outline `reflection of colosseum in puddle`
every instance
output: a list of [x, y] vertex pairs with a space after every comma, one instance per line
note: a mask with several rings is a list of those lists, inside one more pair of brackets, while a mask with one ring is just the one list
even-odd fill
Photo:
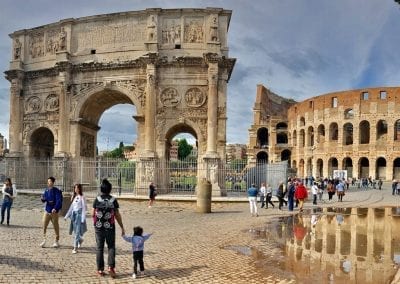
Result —
[[396, 273], [400, 263], [400, 208], [324, 208], [322, 212], [309, 215], [288, 217], [282, 225], [286, 232], [285, 250], [287, 258], [284, 265], [286, 271], [292, 272], [296, 279], [302, 283], [389, 283]]

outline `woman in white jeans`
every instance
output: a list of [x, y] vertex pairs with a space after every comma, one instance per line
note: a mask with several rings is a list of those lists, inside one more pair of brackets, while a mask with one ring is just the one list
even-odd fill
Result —
[[258, 217], [257, 204], [257, 199], [258, 191], [255, 186], [255, 184], [252, 184], [250, 188], [248, 189], [247, 194], [248, 192], [248, 197], [250, 208], [250, 212], [252, 216], [254, 216]]

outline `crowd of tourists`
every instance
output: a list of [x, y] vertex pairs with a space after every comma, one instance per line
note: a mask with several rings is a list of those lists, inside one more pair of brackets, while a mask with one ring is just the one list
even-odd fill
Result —
[[[337, 178], [333, 179], [322, 179], [316, 180], [312, 177], [307, 177], [303, 179], [297, 178], [289, 178], [287, 182], [280, 182], [277, 188], [273, 189], [269, 184], [263, 182], [261, 185], [258, 189], [254, 183], [250, 186], [247, 192], [250, 206], [250, 212], [252, 216], [258, 216], [258, 208], [257, 204], [260, 203], [260, 208], [268, 209], [270, 204], [272, 208], [276, 208], [272, 200], [274, 195], [278, 200], [278, 209], [282, 211], [282, 208], [287, 206], [289, 211], [294, 211], [294, 208], [298, 208], [300, 212], [303, 212], [304, 202], [310, 197], [314, 206], [321, 202], [333, 202], [336, 194], [338, 202], [343, 202], [343, 198], [350, 185], [353, 181], [356, 185], [356, 179], [350, 180]], [[326, 191], [328, 196], [328, 200], [323, 200], [323, 196]], [[400, 182], [395, 185], [400, 189]], [[379, 189], [381, 189], [382, 184], [379, 184]]]

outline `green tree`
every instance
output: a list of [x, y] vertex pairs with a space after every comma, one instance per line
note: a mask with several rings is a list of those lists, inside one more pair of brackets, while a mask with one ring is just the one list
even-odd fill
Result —
[[178, 140], [178, 157], [180, 160], [184, 160], [191, 152], [193, 148], [193, 146], [189, 144], [188, 143], [186, 139], [185, 138], [183, 139]]
[[111, 158], [124, 158], [124, 154], [123, 151], [124, 147], [123, 142], [120, 142], [119, 147], [105, 153], [104, 156], [104, 157]]

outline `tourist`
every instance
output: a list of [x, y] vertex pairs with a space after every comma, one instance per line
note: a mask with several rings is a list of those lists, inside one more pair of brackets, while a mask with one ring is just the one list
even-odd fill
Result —
[[268, 204], [271, 204], [273, 208], [275, 207], [272, 201], [272, 189], [270, 185], [268, 183], [266, 186], [266, 207], [264, 208], [268, 209]]
[[68, 233], [73, 234], [73, 248], [72, 252], [73, 254], [77, 253], [78, 248], [80, 248], [83, 242], [83, 234], [87, 231], [86, 218], [87, 205], [86, 200], [83, 194], [82, 184], [74, 184], [74, 191], [72, 197], [72, 201], [68, 211], [65, 216], [65, 221], [67, 218], [71, 218], [70, 232]]
[[311, 188], [311, 189], [313, 196], [313, 205], [317, 205], [317, 199], [318, 191], [318, 187], [316, 183], [317, 182], [314, 182]]
[[396, 187], [396, 191], [399, 196], [400, 193], [400, 181], [398, 180], [397, 179]]
[[154, 202], [155, 198], [157, 195], [156, 187], [155, 186], [153, 182], [151, 182], [149, 186], [149, 199], [148, 208], [151, 208]]
[[395, 195], [396, 191], [396, 188], [397, 182], [395, 178], [392, 183], [392, 195]]
[[251, 216], [255, 216], [258, 217], [257, 204], [257, 199], [258, 191], [256, 188], [254, 182], [249, 189], [247, 191], [250, 208], [250, 210]]
[[7, 178], [2, 188], [3, 200], [1, 207], [1, 221], [0, 223], [3, 224], [5, 215], [5, 211], [7, 211], [7, 226], [9, 226], [10, 220], [10, 211], [14, 200], [17, 195], [16, 187], [15, 184], [12, 184], [11, 179]]
[[332, 201], [332, 198], [335, 193], [335, 187], [332, 181], [328, 181], [327, 190], [329, 199], [327, 200]]
[[260, 197], [261, 207], [262, 209], [265, 205], [265, 201], [266, 191], [265, 183], [262, 183], [260, 189]]
[[381, 178], [379, 178], [378, 183], [378, 189], [381, 190], [382, 190], [382, 187], [383, 183]]
[[324, 187], [323, 181], [321, 181], [318, 185], [318, 199], [321, 203], [322, 202]]
[[278, 205], [279, 210], [282, 210], [283, 203], [285, 203], [285, 206], [287, 206], [287, 202], [284, 198], [284, 196], [286, 192], [284, 192], [284, 184], [285, 183], [281, 182], [278, 187], [277, 193], [277, 197], [279, 201], [279, 207]]
[[345, 194], [345, 188], [344, 181], [340, 181], [336, 186], [336, 190], [338, 197], [338, 201], [342, 202], [343, 201], [343, 197]]
[[288, 209], [289, 211], [293, 211], [294, 207], [294, 203], [295, 187], [294, 183], [290, 180], [289, 179], [288, 186]]
[[308, 195], [306, 187], [300, 182], [297, 187], [295, 191], [295, 197], [299, 202], [299, 208], [300, 212], [303, 212], [303, 208], [305, 199], [309, 196]]
[[[133, 228], [133, 232], [134, 232], [133, 236], [127, 236], [123, 234], [122, 236], [124, 240], [132, 244], [133, 260], [133, 265], [134, 263], [132, 278], [135, 278], [134, 279], [138, 276], [144, 276], [144, 263], [143, 259], [144, 251], [144, 242], [149, 239], [152, 234], [147, 234], [143, 235], [143, 228], [139, 226]], [[140, 274], [138, 274], [137, 267], [138, 263], [140, 270]]]
[[115, 219], [121, 228], [122, 234], [123, 236], [125, 233], [121, 216], [119, 212], [119, 204], [116, 198], [111, 196], [112, 184], [106, 179], [104, 179], [101, 184], [100, 188], [101, 194], [96, 197], [93, 204], [92, 216], [94, 221], [96, 244], [96, 254], [97, 274], [100, 276], [104, 276], [104, 244], [107, 243], [108, 251], [108, 269], [109, 273], [112, 278], [116, 278], [115, 267]]
[[59, 212], [62, 208], [63, 196], [61, 190], [54, 186], [55, 181], [55, 177], [49, 177], [47, 181], [47, 187], [41, 196], [41, 201], [46, 204], [44, 208], [45, 210], [43, 217], [43, 240], [39, 246], [44, 247], [46, 243], [46, 234], [48, 225], [50, 221], [52, 222], [54, 229], [56, 237], [53, 245], [54, 249], [59, 247], [59, 237], [60, 239], [59, 230], [59, 222], [58, 224]]

